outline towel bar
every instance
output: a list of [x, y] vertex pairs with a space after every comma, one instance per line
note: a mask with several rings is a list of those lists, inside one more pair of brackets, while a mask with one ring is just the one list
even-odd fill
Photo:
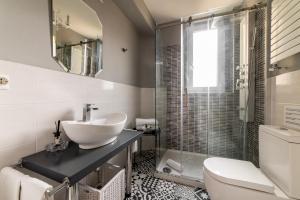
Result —
[[[60, 191], [64, 189], [68, 190], [67, 191], [67, 196], [65, 197], [69, 200], [79, 200], [79, 187], [78, 183], [71, 185], [70, 181], [68, 177], [65, 177], [63, 182], [55, 187], [47, 189], [44, 194], [45, 194], [45, 200], [49, 200], [53, 199], [54, 195], [58, 193]], [[11, 166], [12, 167], [17, 170], [22, 168], [25, 169], [23, 165], [22, 159], [21, 159], [17, 162], [18, 163]], [[128, 151], [129, 157], [128, 159], [131, 161], [131, 157], [132, 151], [131, 153], [131, 148], [129, 148], [130, 150]], [[98, 167], [95, 171], [95, 172], [100, 173], [101, 169], [101, 167]], [[121, 168], [122, 167], [113, 164], [107, 163], [117, 168]], [[131, 188], [127, 186], [126, 189], [129, 191], [127, 192], [128, 194], [131, 190]], [[131, 170], [131, 166], [127, 166], [128, 170]], [[127, 175], [128, 177], [128, 173], [127, 171]], [[131, 175], [131, 171], [130, 173], [130, 177]]]
[[[46, 199], [47, 200], [54, 196], [55, 194], [63, 189], [69, 189], [70, 185], [70, 182], [68, 178], [66, 177], [62, 183], [57, 186], [50, 189], [48, 189], [45, 191], [45, 195]], [[18, 163], [12, 166], [12, 167], [16, 169], [16, 168], [20, 167], [18, 168], [23, 168], [22, 163], [22, 159], [21, 159], [17, 162]]]
[[62, 183], [59, 185], [51, 189], [47, 189], [45, 193], [46, 198], [47, 200], [53, 196], [58, 192], [65, 188], [68, 188], [70, 186], [70, 182], [68, 178], [65, 178], [63, 182], [64, 183]]

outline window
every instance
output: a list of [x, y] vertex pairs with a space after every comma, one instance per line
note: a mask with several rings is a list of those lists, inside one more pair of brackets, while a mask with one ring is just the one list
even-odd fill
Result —
[[213, 87], [218, 87], [218, 29], [213, 29], [209, 30], [197, 31], [193, 32], [192, 55], [193, 74], [192, 75], [192, 88]]
[[235, 59], [239, 49], [239, 46], [235, 46], [238, 38], [232, 36], [238, 31], [234, 20], [233, 21], [230, 17], [214, 19], [213, 22], [206, 20], [184, 25], [182, 30], [183, 58], [184, 82], [184, 86], [188, 93], [217, 93], [232, 92], [234, 89], [234, 72], [237, 60]]

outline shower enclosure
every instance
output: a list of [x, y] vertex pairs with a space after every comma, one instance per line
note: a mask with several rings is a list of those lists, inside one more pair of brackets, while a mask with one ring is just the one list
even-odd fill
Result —
[[215, 156], [239, 159], [246, 159], [247, 149], [247, 124], [254, 120], [255, 59], [257, 42], [265, 38], [257, 36], [259, 29], [257, 17], [259, 12], [264, 13], [264, 9], [254, 9], [247, 11], [216, 17], [208, 17], [201, 20], [197, 20], [157, 29], [156, 36], [156, 116], [160, 129], [160, 146], [156, 149], [157, 157], [156, 167], [158, 174], [165, 175], [170, 174], [178, 177], [201, 182], [203, 178], [203, 161], [208, 157]]

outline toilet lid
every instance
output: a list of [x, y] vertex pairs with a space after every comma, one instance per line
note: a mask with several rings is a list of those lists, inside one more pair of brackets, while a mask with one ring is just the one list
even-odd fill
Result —
[[249, 161], [244, 161], [232, 159], [213, 157], [214, 158], [209, 158], [204, 161], [204, 166], [205, 172], [209, 174], [212, 177], [218, 180], [218, 181], [233, 185], [270, 193], [274, 193], [274, 184], [257, 168]]

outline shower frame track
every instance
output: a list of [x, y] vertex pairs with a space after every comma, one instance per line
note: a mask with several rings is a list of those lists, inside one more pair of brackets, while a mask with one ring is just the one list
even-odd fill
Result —
[[206, 16], [200, 17], [196, 17], [193, 19], [191, 15], [188, 19], [189, 20], [184, 20], [180, 21], [178, 20], [164, 23], [160, 24], [157, 24], [155, 28], [157, 30], [170, 27], [173, 26], [185, 24], [189, 23], [189, 24], [195, 21], [199, 21], [216, 17], [224, 16], [234, 14], [236, 14], [244, 11], [251, 10], [261, 9], [262, 8], [267, 7], [267, 3], [261, 3], [250, 7], [238, 8], [234, 8], [233, 10], [219, 13], [215, 14], [210, 14]]

